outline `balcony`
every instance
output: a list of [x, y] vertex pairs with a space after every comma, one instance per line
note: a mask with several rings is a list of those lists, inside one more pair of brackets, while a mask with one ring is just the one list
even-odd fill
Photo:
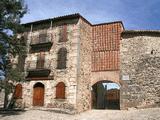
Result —
[[31, 61], [33, 62], [28, 62], [26, 68], [27, 74], [26, 78], [30, 79], [28, 78], [36, 79], [49, 78], [50, 76], [49, 77], [51, 70], [51, 61], [46, 61], [43, 66], [36, 66], [36, 61]]
[[49, 34], [45, 35], [41, 36], [43, 35], [33, 36], [32, 35], [30, 46], [31, 46], [31, 50], [32, 52], [36, 51], [49, 50], [51, 47], [53, 43], [52, 40], [52, 34], [48, 35]]

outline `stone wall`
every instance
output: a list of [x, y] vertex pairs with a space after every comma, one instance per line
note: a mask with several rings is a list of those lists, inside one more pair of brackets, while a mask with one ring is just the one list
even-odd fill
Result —
[[[59, 32], [60, 26], [57, 26], [47, 29], [47, 33], [51, 33], [54, 38], [53, 39], [53, 43], [52, 47], [49, 51], [45, 52], [45, 61], [46, 61], [45, 65], [49, 65], [50, 63], [50, 66], [48, 66], [51, 70], [50, 76], [54, 76], [54, 80], [32, 80], [28, 81], [23, 84], [23, 101], [25, 105], [25, 107], [32, 107], [33, 101], [33, 87], [36, 83], [40, 82], [40, 83], [44, 84], [45, 88], [44, 103], [44, 107], [49, 107], [65, 109], [69, 109], [72, 111], [80, 112], [83, 111], [90, 109], [91, 105], [90, 99], [91, 95], [90, 91], [91, 73], [91, 25], [90, 25], [81, 19], [79, 19], [78, 23], [74, 24], [71, 24], [67, 25], [68, 40], [69, 41], [60, 43], [58, 42], [59, 38]], [[62, 47], [68, 48], [67, 49], [67, 68], [62, 70], [60, 70], [56, 69], [57, 65], [57, 54], [58, 50]], [[56, 86], [58, 82], [64, 82], [66, 86], [66, 99], [62, 100], [55, 99], [55, 94]], [[38, 52], [35, 53], [31, 53], [27, 54], [27, 57], [25, 63], [25, 70], [27, 70], [28, 64], [29, 62], [30, 64], [29, 68], [36, 68], [36, 64]], [[29, 49], [28, 50], [29, 53], [30, 46], [29, 45], [31, 41], [30, 40], [31, 36], [35, 36], [39, 34], [42, 30], [38, 30], [38, 31], [29, 32], [27, 44]]]
[[[51, 80], [36, 80], [27, 81], [23, 86], [23, 97], [24, 103], [26, 107], [32, 107], [33, 95], [33, 87], [37, 82], [41, 82], [45, 87], [44, 103], [44, 107], [50, 107], [59, 108], [72, 109], [72, 110], [76, 109], [76, 105], [77, 81], [77, 60], [78, 52], [79, 30], [77, 24], [77, 23], [73, 24], [67, 24], [67, 27], [68, 41], [59, 43], [59, 31], [61, 26], [54, 26], [50, 28], [47, 29], [47, 33], [48, 33], [52, 34], [53, 38], [53, 44], [51, 49], [50, 50], [45, 52], [45, 65], [48, 66], [51, 70], [50, 76], [51, 76], [55, 77]], [[57, 56], [58, 50], [64, 46], [67, 50], [67, 68], [62, 70], [56, 69], [57, 65]], [[55, 92], [56, 86], [58, 82], [64, 82], [66, 87], [66, 95], [64, 100], [61, 100], [55, 99]], [[27, 56], [25, 63], [25, 68], [27, 71], [27, 67], [28, 63], [31, 63], [29, 67], [30, 68], [36, 68], [37, 54], [39, 53], [35, 52], [37, 53], [28, 53]], [[37, 35], [42, 30], [36, 30], [38, 31], [29, 32], [28, 39], [28, 45], [30, 44], [31, 36]]]
[[91, 44], [91, 26], [87, 23], [80, 19], [79, 22], [79, 28], [80, 32], [79, 41], [79, 50], [78, 52], [79, 56], [77, 57], [78, 61], [77, 68], [78, 73], [77, 76], [78, 77], [77, 82], [78, 87], [77, 90], [77, 108], [78, 112], [84, 111], [90, 109], [91, 105], [91, 94], [90, 90], [91, 76]]
[[123, 85], [121, 88], [121, 109], [125, 109], [129, 107], [148, 107], [159, 106], [160, 104], [160, 46], [160, 33], [156, 31], [127, 31], [122, 34], [123, 38], [121, 42], [120, 53], [121, 62], [120, 63], [120, 76], [122, 81], [123, 79]]

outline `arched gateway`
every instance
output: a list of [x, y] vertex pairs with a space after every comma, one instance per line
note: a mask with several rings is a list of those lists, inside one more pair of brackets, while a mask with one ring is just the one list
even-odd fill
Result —
[[92, 98], [92, 108], [95, 109], [120, 109], [120, 85], [116, 83], [112, 82], [114, 81], [105, 80], [101, 80], [103, 81], [99, 81], [93, 85], [92, 86], [92, 92], [91, 90]]
[[43, 106], [44, 104], [44, 85], [41, 83], [39, 82], [35, 84], [33, 88], [33, 106]]

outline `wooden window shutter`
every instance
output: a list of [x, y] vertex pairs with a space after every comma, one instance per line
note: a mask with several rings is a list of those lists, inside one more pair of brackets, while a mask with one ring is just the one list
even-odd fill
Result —
[[60, 48], [60, 50], [58, 52], [58, 56], [57, 65], [57, 69], [65, 69], [66, 67], [67, 56], [67, 52], [66, 48]]
[[45, 53], [44, 52], [40, 52], [37, 57], [37, 69], [39, 69], [44, 68], [45, 58]]
[[21, 84], [17, 84], [15, 88], [14, 94], [14, 98], [17, 99], [21, 99], [22, 97], [22, 85]]
[[41, 56], [40, 58], [41, 54], [38, 54], [37, 59], [37, 64], [36, 68], [38, 69], [41, 68], [41, 62], [40, 60]]
[[67, 40], [67, 27], [66, 23], [63, 27], [63, 41], [66, 42]]
[[46, 42], [47, 38], [47, 32], [46, 31], [39, 34], [39, 43], [43, 43]]
[[35, 44], [39, 43], [39, 36], [31, 36], [31, 44]]
[[59, 36], [60, 34], [59, 42], [66, 42], [67, 40], [67, 25], [65, 23], [62, 27], [61, 29], [60, 27], [60, 33]]
[[41, 52], [41, 61], [40, 59], [41, 63], [41, 67], [44, 68], [45, 58], [45, 53], [43, 52]]
[[63, 82], [59, 82], [56, 87], [56, 98], [59, 99], [65, 99], [65, 84]]

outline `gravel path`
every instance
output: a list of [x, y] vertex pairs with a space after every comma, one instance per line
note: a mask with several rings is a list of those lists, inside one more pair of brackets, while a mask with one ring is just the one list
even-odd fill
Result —
[[0, 112], [0, 120], [160, 120], [160, 108], [150, 108], [148, 109], [143, 109], [135, 110], [137, 109], [121, 110], [91, 110], [80, 114], [74, 115], [64, 114], [60, 113], [56, 113], [52, 111], [35, 110], [31, 110], [15, 112]]

